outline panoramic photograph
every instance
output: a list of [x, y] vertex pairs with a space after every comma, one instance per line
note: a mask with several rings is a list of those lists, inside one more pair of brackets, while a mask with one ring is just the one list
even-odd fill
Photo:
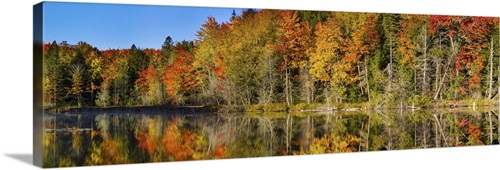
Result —
[[500, 28], [499, 17], [322, 11], [201, 7], [81, 3], [43, 2], [43, 168], [223, 159], [343, 153], [491, 145], [498, 145], [500, 138]]

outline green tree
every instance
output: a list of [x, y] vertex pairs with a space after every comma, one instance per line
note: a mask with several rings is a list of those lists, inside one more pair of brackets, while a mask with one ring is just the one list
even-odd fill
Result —
[[59, 100], [61, 100], [61, 91], [64, 87], [62, 85], [62, 81], [63, 71], [59, 62], [58, 47], [57, 43], [55, 41], [51, 43], [53, 44], [48, 43], [44, 45], [44, 84], [44, 107], [51, 106], [57, 107], [60, 106]]
[[84, 91], [84, 84], [83, 75], [85, 70], [84, 70], [83, 66], [78, 64], [79, 65], [72, 65], [70, 70], [72, 77], [71, 82], [72, 80], [72, 85], [68, 92], [69, 93], [73, 95], [74, 95], [77, 100], [77, 104], [79, 108], [81, 108], [83, 104], [83, 98], [82, 94]]

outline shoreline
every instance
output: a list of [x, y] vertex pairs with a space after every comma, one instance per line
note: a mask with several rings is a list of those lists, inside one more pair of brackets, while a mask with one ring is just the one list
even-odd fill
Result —
[[56, 114], [68, 113], [71, 114], [89, 113], [100, 112], [128, 112], [132, 113], [139, 112], [148, 112], [152, 113], [165, 112], [176, 114], [210, 113], [248, 112], [247, 113], [257, 112], [255, 113], [264, 112], [320, 112], [343, 111], [378, 111], [389, 110], [406, 111], [432, 109], [448, 109], [469, 108], [473, 109], [477, 108], [494, 107], [500, 107], [499, 100], [465, 100], [456, 102], [443, 100], [443, 101], [434, 102], [433, 104], [425, 106], [411, 105], [400, 105], [396, 107], [385, 106], [384, 104], [358, 103], [345, 103], [335, 104], [313, 103], [309, 104], [303, 103], [294, 104], [289, 107], [284, 103], [257, 104], [244, 106], [232, 106], [226, 105], [176, 106], [167, 105], [153, 106], [124, 106], [108, 107], [104, 108], [96, 107], [81, 108], [73, 107], [49, 108], [44, 109], [45, 113]]

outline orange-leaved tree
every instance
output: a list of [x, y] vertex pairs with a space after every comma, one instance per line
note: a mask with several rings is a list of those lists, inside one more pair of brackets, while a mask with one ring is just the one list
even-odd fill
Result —
[[185, 98], [187, 95], [194, 94], [199, 86], [199, 73], [197, 69], [193, 66], [194, 58], [192, 53], [178, 46], [177, 51], [178, 57], [174, 59], [173, 63], [168, 65], [164, 74], [163, 81], [166, 87], [166, 91], [172, 104], [185, 102]]

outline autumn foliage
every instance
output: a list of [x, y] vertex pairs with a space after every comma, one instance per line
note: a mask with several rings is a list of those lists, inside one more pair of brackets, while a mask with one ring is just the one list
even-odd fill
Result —
[[157, 73], [156, 68], [153, 67], [155, 66], [149, 66], [143, 70], [139, 71], [139, 77], [135, 82], [139, 87], [140, 88], [139, 92], [142, 93], [148, 93], [148, 86], [153, 83], [156, 83], [154, 82], [157, 77]]
[[175, 58], [173, 63], [167, 66], [167, 70], [165, 72], [163, 80], [167, 88], [166, 89], [167, 95], [168, 93], [173, 104], [179, 102], [184, 95], [189, 95], [195, 93], [198, 86], [198, 74], [196, 69], [193, 65], [194, 60], [194, 56], [190, 53], [179, 47], [177, 54], [180, 56], [177, 58]]
[[282, 10], [261, 10], [247, 9], [223, 23], [209, 16], [196, 33], [196, 39], [173, 42], [172, 37], [167, 37], [161, 49], [141, 49], [134, 45], [127, 49], [112, 49], [100, 50], [84, 42], [72, 46], [66, 42], [44, 44], [45, 65], [44, 90], [46, 107], [61, 107], [65, 106], [92, 107], [160, 105], [244, 105], [286, 103], [288, 108], [298, 103], [327, 103], [336, 104], [369, 102], [372, 106], [399, 107], [420, 103], [415, 98], [448, 100], [479, 99], [484, 96], [490, 97], [497, 95], [489, 83], [498, 81], [498, 63], [496, 59], [498, 19], [491, 17], [361, 13]]

